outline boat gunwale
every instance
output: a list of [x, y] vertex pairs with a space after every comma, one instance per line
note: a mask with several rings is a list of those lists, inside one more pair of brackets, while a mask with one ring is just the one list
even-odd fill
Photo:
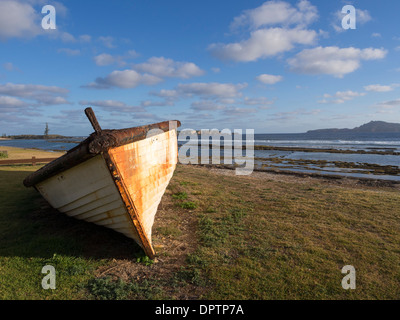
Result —
[[92, 158], [100, 154], [106, 153], [111, 149], [145, 139], [150, 137], [153, 135], [147, 136], [151, 130], [161, 130], [164, 132], [174, 130], [182, 124], [177, 120], [170, 120], [157, 123], [136, 127], [121, 129], [103, 130], [100, 132], [93, 132], [84, 140], [78, 145], [66, 152], [67, 153], [34, 172], [24, 179], [23, 183], [25, 187], [31, 187], [51, 177], [71, 168]]

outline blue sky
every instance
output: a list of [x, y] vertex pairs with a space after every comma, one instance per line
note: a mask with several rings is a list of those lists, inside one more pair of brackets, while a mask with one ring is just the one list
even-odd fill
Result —
[[[191, 0], [103, 1], [0, 0], [0, 134], [43, 134], [46, 122], [53, 134], [86, 135], [93, 131], [83, 112], [86, 105], [93, 108], [103, 128], [124, 128], [167, 120], [181, 120], [182, 128], [205, 129], [255, 129], [255, 133], [303, 132], [307, 130], [332, 127], [351, 128], [373, 120], [400, 122], [400, 24], [398, 18], [400, 2], [395, 0], [331, 1], [319, 0], [281, 1]], [[53, 5], [56, 10], [56, 30], [43, 30], [41, 23], [46, 14], [41, 13], [43, 5]], [[343, 6], [351, 4], [356, 10], [356, 29], [342, 29]]]

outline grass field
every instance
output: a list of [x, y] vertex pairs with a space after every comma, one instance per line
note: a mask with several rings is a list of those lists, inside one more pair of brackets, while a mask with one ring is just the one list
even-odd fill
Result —
[[[266, 299], [398, 299], [400, 292], [400, 193], [398, 188], [370, 187], [352, 182], [282, 176], [265, 173], [256, 173], [249, 177], [234, 176], [232, 171], [179, 165], [159, 207], [153, 230], [153, 243], [158, 254], [155, 261], [147, 259], [140, 248], [131, 240], [113, 231], [67, 217], [50, 208], [37, 192], [22, 185], [23, 178], [39, 167], [26, 166], [0, 167], [0, 299]], [[340, 284], [345, 275], [340, 272], [344, 265], [353, 265], [356, 271], [356, 290], [344, 290]], [[56, 290], [45, 290], [40, 286], [44, 275], [41, 271], [46, 264], [56, 268]]]
[[4, 146], [0, 146], [0, 151], [7, 151], [8, 156], [7, 158], [8, 160], [21, 159], [30, 159], [33, 155], [37, 158], [46, 158], [53, 157], [55, 158], [60, 156], [64, 154], [64, 152], [51, 152], [35, 149], [26, 149], [14, 147]]

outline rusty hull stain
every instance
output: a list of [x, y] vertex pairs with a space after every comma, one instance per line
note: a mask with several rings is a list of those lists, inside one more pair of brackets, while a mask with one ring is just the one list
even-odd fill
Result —
[[[119, 191], [126, 197], [125, 202], [132, 219], [136, 227], [141, 229], [139, 235], [144, 247], [147, 247], [149, 258], [155, 254], [151, 244], [151, 229], [158, 205], [175, 168], [177, 161], [177, 147], [170, 150], [172, 138], [173, 143], [177, 143], [175, 134], [172, 134], [172, 130], [141, 141], [111, 149], [107, 153], [107, 161], [113, 169], [114, 173], [111, 171]], [[151, 160], [155, 161], [153, 164]]]
[[115, 164], [110, 154], [107, 151], [103, 156], [110, 171], [111, 175], [124, 203], [125, 206], [130, 216], [132, 222], [135, 228], [142, 243], [142, 247], [146, 254], [150, 259], [154, 259], [155, 255], [155, 252], [150, 242], [145, 233], [141, 222], [138, 218], [137, 210], [127, 190], [127, 188], [117, 166]]

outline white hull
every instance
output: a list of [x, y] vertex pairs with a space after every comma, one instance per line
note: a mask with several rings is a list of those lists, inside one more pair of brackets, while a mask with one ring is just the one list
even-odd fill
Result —
[[[142, 140], [137, 141], [108, 150], [107, 154], [100, 154], [75, 166], [53, 176], [37, 184], [36, 187], [45, 199], [55, 208], [69, 216], [110, 228], [133, 239], [144, 248], [147, 254], [151, 256], [154, 252], [151, 243], [152, 228], [159, 203], [172, 176], [177, 162], [177, 141], [176, 130], [170, 130]], [[109, 166], [115, 167], [114, 171], [110, 170]]]

